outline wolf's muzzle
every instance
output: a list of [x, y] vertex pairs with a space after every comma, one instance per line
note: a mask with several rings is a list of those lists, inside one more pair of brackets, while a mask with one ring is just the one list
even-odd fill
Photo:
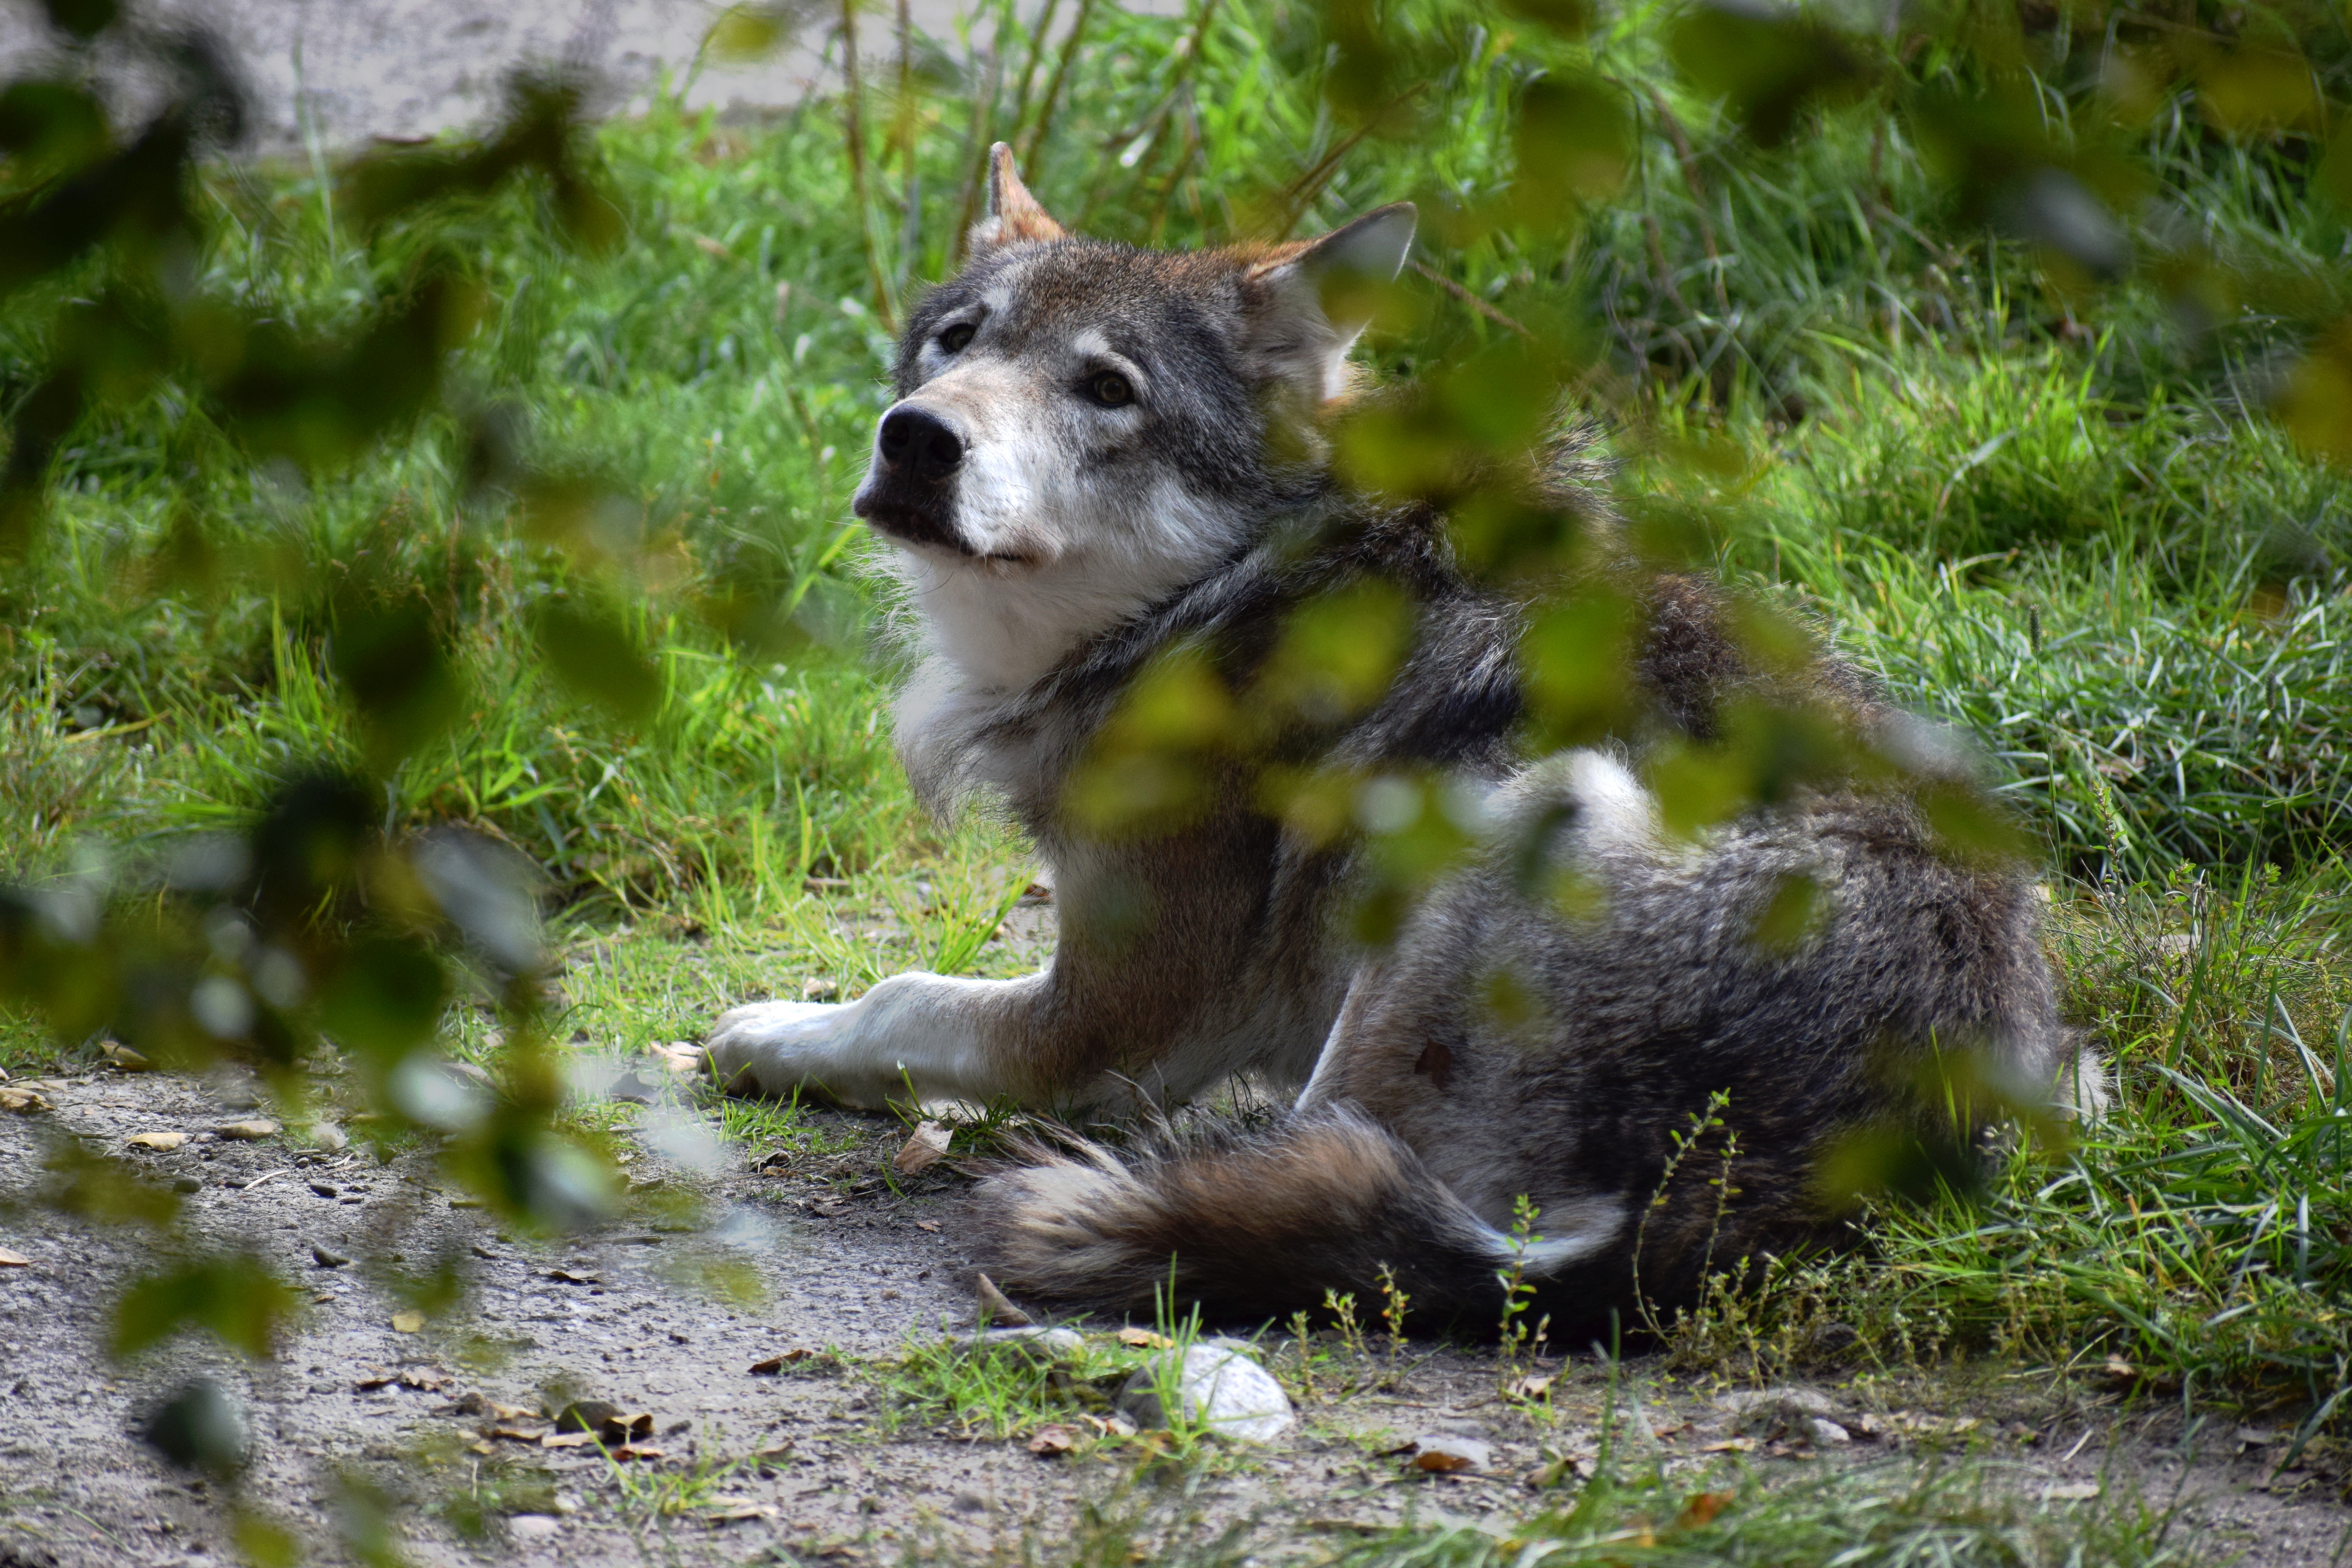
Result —
[[971, 554], [971, 546], [958, 535], [953, 521], [954, 482], [968, 447], [962, 432], [946, 416], [919, 405], [903, 403], [886, 413], [877, 431], [875, 465], [853, 503], [853, 510], [881, 531], [909, 542], [935, 545]]

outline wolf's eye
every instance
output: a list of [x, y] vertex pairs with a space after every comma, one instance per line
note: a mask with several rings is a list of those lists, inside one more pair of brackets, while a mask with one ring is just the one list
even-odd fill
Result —
[[974, 335], [975, 327], [970, 322], [959, 322], [947, 327], [940, 335], [938, 342], [943, 352], [951, 354], [959, 353], [970, 343]]
[[1099, 405], [1108, 407], [1118, 407], [1130, 403], [1133, 398], [1132, 387], [1127, 378], [1116, 372], [1105, 372], [1092, 377], [1084, 384], [1087, 395]]

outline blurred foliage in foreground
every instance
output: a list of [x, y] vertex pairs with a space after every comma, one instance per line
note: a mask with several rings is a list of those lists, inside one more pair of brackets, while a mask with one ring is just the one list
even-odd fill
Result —
[[[346, 1049], [379, 1131], [437, 1136], [451, 1173], [511, 1216], [556, 1226], [594, 1213], [605, 1179], [562, 1134], [535, 890], [586, 918], [749, 888], [761, 916], [931, 840], [888, 768], [875, 688], [837, 656], [874, 615], [845, 516], [904, 300], [950, 267], [987, 143], [1013, 140], [1046, 205], [1085, 233], [1163, 245], [1307, 232], [1386, 199], [1420, 201], [1425, 237], [1369, 350], [1411, 393], [1409, 439], [1342, 439], [1366, 484], [1442, 498], [1495, 527], [1465, 542], [1487, 570], [1539, 584], [1574, 547], [1574, 522], [1481, 488], [1575, 400], [1609, 416], [1640, 543], [1660, 565], [1717, 564], [1846, 640], [1908, 700], [1967, 723], [1998, 756], [2003, 790], [2067, 867], [2127, 882], [2186, 858], [2330, 878], [2351, 793], [2342, 463], [2352, 458], [2352, 310], [2339, 260], [2352, 231], [2351, 41], [2337, 10], [2001, 6], [1903, 12], [1202, 2], [1180, 18], [1093, 7], [1043, 41], [1009, 9], [978, 52], [908, 38], [845, 96], [740, 126], [657, 102], [643, 121], [582, 132], [563, 83], [521, 84], [505, 127], [482, 142], [378, 153], [325, 177], [216, 158], [239, 118], [226, 73], [199, 39], [148, 39], [174, 93], [152, 121], [115, 123], [86, 46], [0, 89], [1, 655], [0, 979], [10, 1003], [74, 1051], [108, 1034], [161, 1061], [251, 1060], [295, 1107], [322, 1037]], [[499, 1096], [476, 1095], [436, 1070], [451, 1005], [504, 1013]], [[263, 1344], [199, 1268], [134, 1300], [149, 1337], [194, 1321]], [[1734, 745], [1686, 772], [1691, 821], [1735, 808], [1765, 777]], [[2259, 1103], [2284, 1038], [2268, 1025], [2211, 1073]], [[2324, 1072], [2326, 984], [2288, 1016]], [[94, 1213], [112, 1177], [75, 1165], [60, 1191]], [[745, 46], [773, 30], [746, 9], [715, 40]], [[2325, 1141], [2296, 1179], [2344, 1184]], [[2338, 1263], [2294, 1288], [2339, 1300]], [[103, 16], [58, 5], [64, 35]]]

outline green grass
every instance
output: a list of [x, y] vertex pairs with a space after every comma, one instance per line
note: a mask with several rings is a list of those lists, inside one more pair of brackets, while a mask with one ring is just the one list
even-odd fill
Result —
[[[2096, 297], [2054, 286], [2021, 247], [1963, 222], [1906, 130], [1857, 109], [1766, 153], [1664, 68], [1653, 11], [1615, 13], [1581, 45], [1413, 9], [1402, 22], [1427, 68], [1402, 133], [1355, 142], [1319, 94], [1330, 59], [1309, 10], [1233, 0], [1181, 18], [1099, 9], [1027, 170], [1045, 203], [1097, 235], [1175, 245], [1323, 223], [1408, 195], [1429, 213], [1423, 259], [1458, 292], [1409, 278], [1412, 309], [1374, 332], [1369, 357], [1401, 375], [1531, 323], [1580, 322], [1632, 496], [1685, 512], [1725, 572], [1786, 599], [1916, 705], [1976, 735], [2021, 818], [2049, 848], [2068, 1012], [2116, 1062], [2121, 1109], [2069, 1152], [2014, 1162], [1980, 1198], [1889, 1215], [1839, 1302], [1884, 1360], [2000, 1354], [2063, 1367], [2125, 1358], [2168, 1397], [2342, 1421], [2348, 1189], [2340, 1143], [2352, 718], [2347, 624], [2352, 515], [2342, 479], [2261, 416], [2269, 357], [2345, 301], [2346, 213], [2319, 193], [2309, 137], [2224, 138], [2184, 99], [2125, 132], [2155, 184], [2134, 237], [2149, 266]], [[0, 577], [0, 880], [119, 872], [127, 888], [190, 832], [244, 821], [277, 779], [366, 749], [326, 649], [352, 597], [423, 605], [455, 648], [467, 689], [459, 721], [391, 777], [387, 826], [467, 822], [544, 868], [555, 943], [572, 955], [557, 1032], [601, 1051], [697, 1037], [730, 1002], [862, 988], [916, 964], [1009, 975], [1038, 956], [990, 934], [1030, 874], [1024, 846], [985, 816], [942, 826], [920, 815], [890, 756], [887, 605], [847, 516], [890, 348], [878, 320], [943, 268], [981, 143], [1037, 123], [1052, 59], [1017, 106], [1018, 50], [991, 103], [936, 74], [916, 78], [911, 157], [877, 140], [870, 271], [835, 103], [740, 126], [662, 103], [594, 139], [631, 229], [610, 256], [572, 256], [547, 241], [528, 190], [452, 211], [428, 237], [358, 245], [307, 170], [216, 169], [201, 193], [221, 222], [205, 283], [310, 325], [342, 321], [401, 288], [429, 245], [461, 258], [486, 306], [449, 371], [458, 406], [505, 409], [518, 451], [564, 484], [475, 486], [458, 419], [436, 416], [351, 468], [304, 477], [245, 458], [168, 385], [79, 434], [58, 459], [55, 512], [33, 558]], [[1565, 1562], [1704, 1551], [1728, 1562], [1919, 1561], [1949, 1528], [1952, 1561], [2047, 1561], [2075, 1515], [1988, 1500], [1967, 1475], [1892, 1472], [1741, 1501], [1678, 1536], [1673, 1489], [1633, 1484], [1541, 1525]], [[1538, 69], [1614, 72], [1642, 89], [1624, 185], [1565, 234], [1468, 226], [1448, 215], [1511, 174], [1510, 104]], [[617, 599], [659, 679], [658, 712], [624, 721], [544, 671], [524, 625], [555, 591]], [[2233, 260], [2303, 302], [2183, 329], [2165, 269], [2194, 253]], [[74, 279], [0, 301], [0, 406], [29, 386], [45, 307]], [[1758, 1364], [1802, 1357], [1769, 1323], [1815, 1311], [1798, 1279], [1750, 1325], [1694, 1324], [1686, 1354], [1748, 1342]], [[2100, 137], [2091, 65], [2039, 34], [2030, 53], [2052, 102]], [[828, 1152], [793, 1109], [725, 1105], [721, 1133], [754, 1148]], [[89, 1048], [0, 1018], [0, 1063], [16, 1072], [88, 1061]], [[1368, 1561], [1472, 1561], [1499, 1547], [1442, 1531], [1365, 1547]], [[2098, 1524], [2099, 1562], [2161, 1560], [2137, 1515]], [[451, 1048], [489, 1058], [483, 1016], [456, 1010]], [[2305, 41], [2337, 83], [2344, 40]]]
[[2194, 1549], [2172, 1522], [2170, 1509], [2144, 1502], [2119, 1487], [2085, 1505], [2033, 1501], [2036, 1478], [2000, 1466], [1929, 1458], [1831, 1468], [1816, 1477], [1768, 1483], [1754, 1475], [1717, 1478], [1710, 1487], [1656, 1470], [1605, 1474], [1558, 1505], [1513, 1524], [1507, 1537], [1464, 1526], [1424, 1528], [1367, 1542], [1339, 1561], [1387, 1568], [1481, 1568], [1489, 1563], [1700, 1563], [1735, 1565], [1855, 1564], [2150, 1565], [2185, 1561]]

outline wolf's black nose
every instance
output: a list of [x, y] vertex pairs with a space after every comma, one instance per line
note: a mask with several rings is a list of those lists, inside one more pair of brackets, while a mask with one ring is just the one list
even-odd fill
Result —
[[919, 407], [903, 405], [887, 412], [879, 426], [878, 446], [882, 460], [890, 467], [921, 481], [934, 481], [945, 478], [960, 466], [966, 446], [961, 435], [943, 417]]

